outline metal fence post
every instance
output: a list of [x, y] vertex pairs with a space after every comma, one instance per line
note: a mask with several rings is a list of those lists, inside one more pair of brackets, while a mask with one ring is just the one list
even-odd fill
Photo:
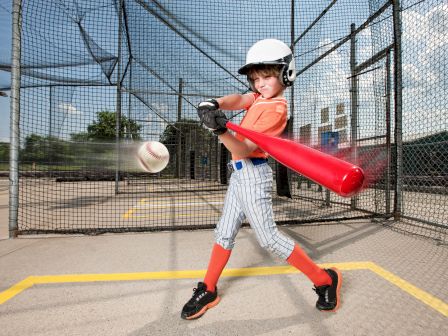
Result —
[[[291, 0], [291, 17], [290, 30], [291, 28], [290, 35], [291, 49], [293, 57], [294, 57], [294, 51], [295, 29], [295, 0]], [[291, 96], [290, 103], [290, 129], [288, 130], [289, 136], [292, 136], [293, 132], [293, 119], [295, 106], [294, 97], [294, 85], [292, 85], [290, 89], [291, 94], [289, 95]]]
[[[351, 148], [352, 154], [351, 158], [355, 163], [357, 160], [357, 143], [358, 121], [358, 79], [356, 69], [356, 27], [354, 23], [351, 24], [350, 51], [350, 58], [351, 80], [351, 90], [350, 88], [351, 96]], [[356, 196], [351, 198], [351, 209], [355, 209], [356, 207], [357, 200]]]
[[181, 178], [183, 174], [182, 173], [182, 134], [181, 129], [182, 109], [182, 105], [183, 83], [183, 79], [179, 78], [178, 90], [177, 113], [177, 120], [178, 124], [177, 125], [178, 129], [176, 132], [176, 171], [175, 175], [177, 178]]
[[115, 194], [119, 194], [120, 168], [121, 164], [120, 163], [120, 152], [121, 148], [120, 143], [121, 137], [120, 133], [121, 125], [122, 108], [121, 85], [121, 59], [122, 37], [122, 28], [123, 0], [119, 0], [118, 23], [118, 39], [117, 62], [117, 67], [116, 98], [116, 160], [115, 183]]
[[395, 141], [396, 160], [395, 175], [396, 181], [395, 185], [394, 206], [394, 219], [399, 220], [402, 215], [402, 186], [403, 156], [402, 131], [402, 79], [401, 30], [400, 0], [392, 0], [393, 10], [393, 18], [394, 40], [394, 99], [395, 121], [395, 133], [394, 131]]
[[9, 177], [10, 181], [9, 188], [9, 238], [15, 238], [18, 234], [18, 218], [19, 196], [19, 169], [18, 164], [20, 133], [20, 97], [21, 75], [21, 41], [22, 19], [22, 0], [14, 0], [12, 10], [13, 19], [12, 20], [12, 58], [11, 81], [10, 126], [10, 170]]
[[385, 198], [386, 214], [389, 215], [391, 210], [390, 201], [390, 188], [391, 190], [390, 181], [391, 176], [390, 172], [391, 168], [390, 166], [391, 160], [391, 63], [391, 52], [389, 48], [386, 55], [386, 72], [385, 91], [386, 119], [386, 142], [387, 162], [385, 178]]

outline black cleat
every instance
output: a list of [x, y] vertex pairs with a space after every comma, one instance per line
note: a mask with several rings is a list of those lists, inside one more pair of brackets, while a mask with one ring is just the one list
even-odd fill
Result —
[[340, 290], [342, 283], [342, 277], [340, 272], [336, 268], [324, 269], [328, 273], [332, 280], [332, 285], [325, 285], [313, 288], [319, 297], [316, 303], [316, 308], [322, 311], [334, 312], [338, 309], [340, 302]]
[[220, 298], [217, 294], [217, 286], [214, 292], [207, 291], [207, 287], [205, 283], [199, 281], [197, 288], [193, 288], [193, 296], [184, 306], [181, 313], [181, 317], [187, 320], [196, 319], [200, 317], [210, 308], [215, 306], [220, 302]]

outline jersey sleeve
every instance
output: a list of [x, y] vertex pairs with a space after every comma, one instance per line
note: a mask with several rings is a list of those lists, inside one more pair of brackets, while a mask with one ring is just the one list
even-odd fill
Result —
[[251, 95], [253, 99], [252, 98], [252, 102], [248, 105], [244, 107], [244, 111], [245, 109], [246, 111], [253, 105], [256, 100], [260, 95], [259, 93], [251, 92], [252, 93], [248, 93], [248, 95]]
[[272, 136], [277, 136], [281, 135], [286, 126], [287, 120], [287, 115], [286, 106], [278, 104], [273, 110], [267, 110], [261, 113], [261, 114], [254, 124], [253, 129], [254, 130], [261, 133]]

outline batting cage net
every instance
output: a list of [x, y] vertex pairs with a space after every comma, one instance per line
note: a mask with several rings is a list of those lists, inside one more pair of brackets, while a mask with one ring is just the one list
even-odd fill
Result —
[[[244, 63], [247, 50], [258, 40], [275, 37], [290, 45], [294, 53], [298, 76], [294, 86], [286, 90], [289, 107], [289, 122], [284, 136], [361, 166], [368, 177], [363, 191], [355, 197], [343, 198], [270, 159], [275, 173], [273, 203], [278, 224], [330, 221], [365, 217], [407, 219], [406, 230], [445, 241], [448, 226], [447, 187], [448, 182], [447, 83], [446, 75], [448, 30], [448, 6], [444, 0], [371, 1], [318, 1], [304, 0], [252, 1], [76, 0], [46, 1], [14, 1], [15, 47], [19, 46], [20, 77], [11, 83], [8, 77], [15, 59], [1, 59], [0, 91], [15, 89], [19, 92], [20, 112], [18, 159], [18, 186], [17, 196], [17, 233], [58, 233], [212, 228], [219, 218], [230, 174], [226, 166], [231, 156], [217, 137], [201, 126], [195, 110], [199, 102], [209, 98], [249, 91], [247, 80], [236, 72]], [[169, 165], [158, 174], [142, 172], [134, 155], [143, 141], [159, 141], [169, 149]], [[232, 122], [240, 123], [244, 112], [226, 112]]]

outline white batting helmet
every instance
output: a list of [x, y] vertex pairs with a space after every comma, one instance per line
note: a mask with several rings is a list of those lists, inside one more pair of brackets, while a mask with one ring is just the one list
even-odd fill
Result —
[[238, 70], [239, 74], [247, 74], [250, 68], [256, 65], [264, 64], [283, 65], [279, 78], [281, 83], [286, 86], [291, 86], [296, 78], [296, 73], [294, 57], [290, 48], [283, 42], [276, 39], [265, 39], [257, 42], [248, 50], [246, 58], [246, 64]]

